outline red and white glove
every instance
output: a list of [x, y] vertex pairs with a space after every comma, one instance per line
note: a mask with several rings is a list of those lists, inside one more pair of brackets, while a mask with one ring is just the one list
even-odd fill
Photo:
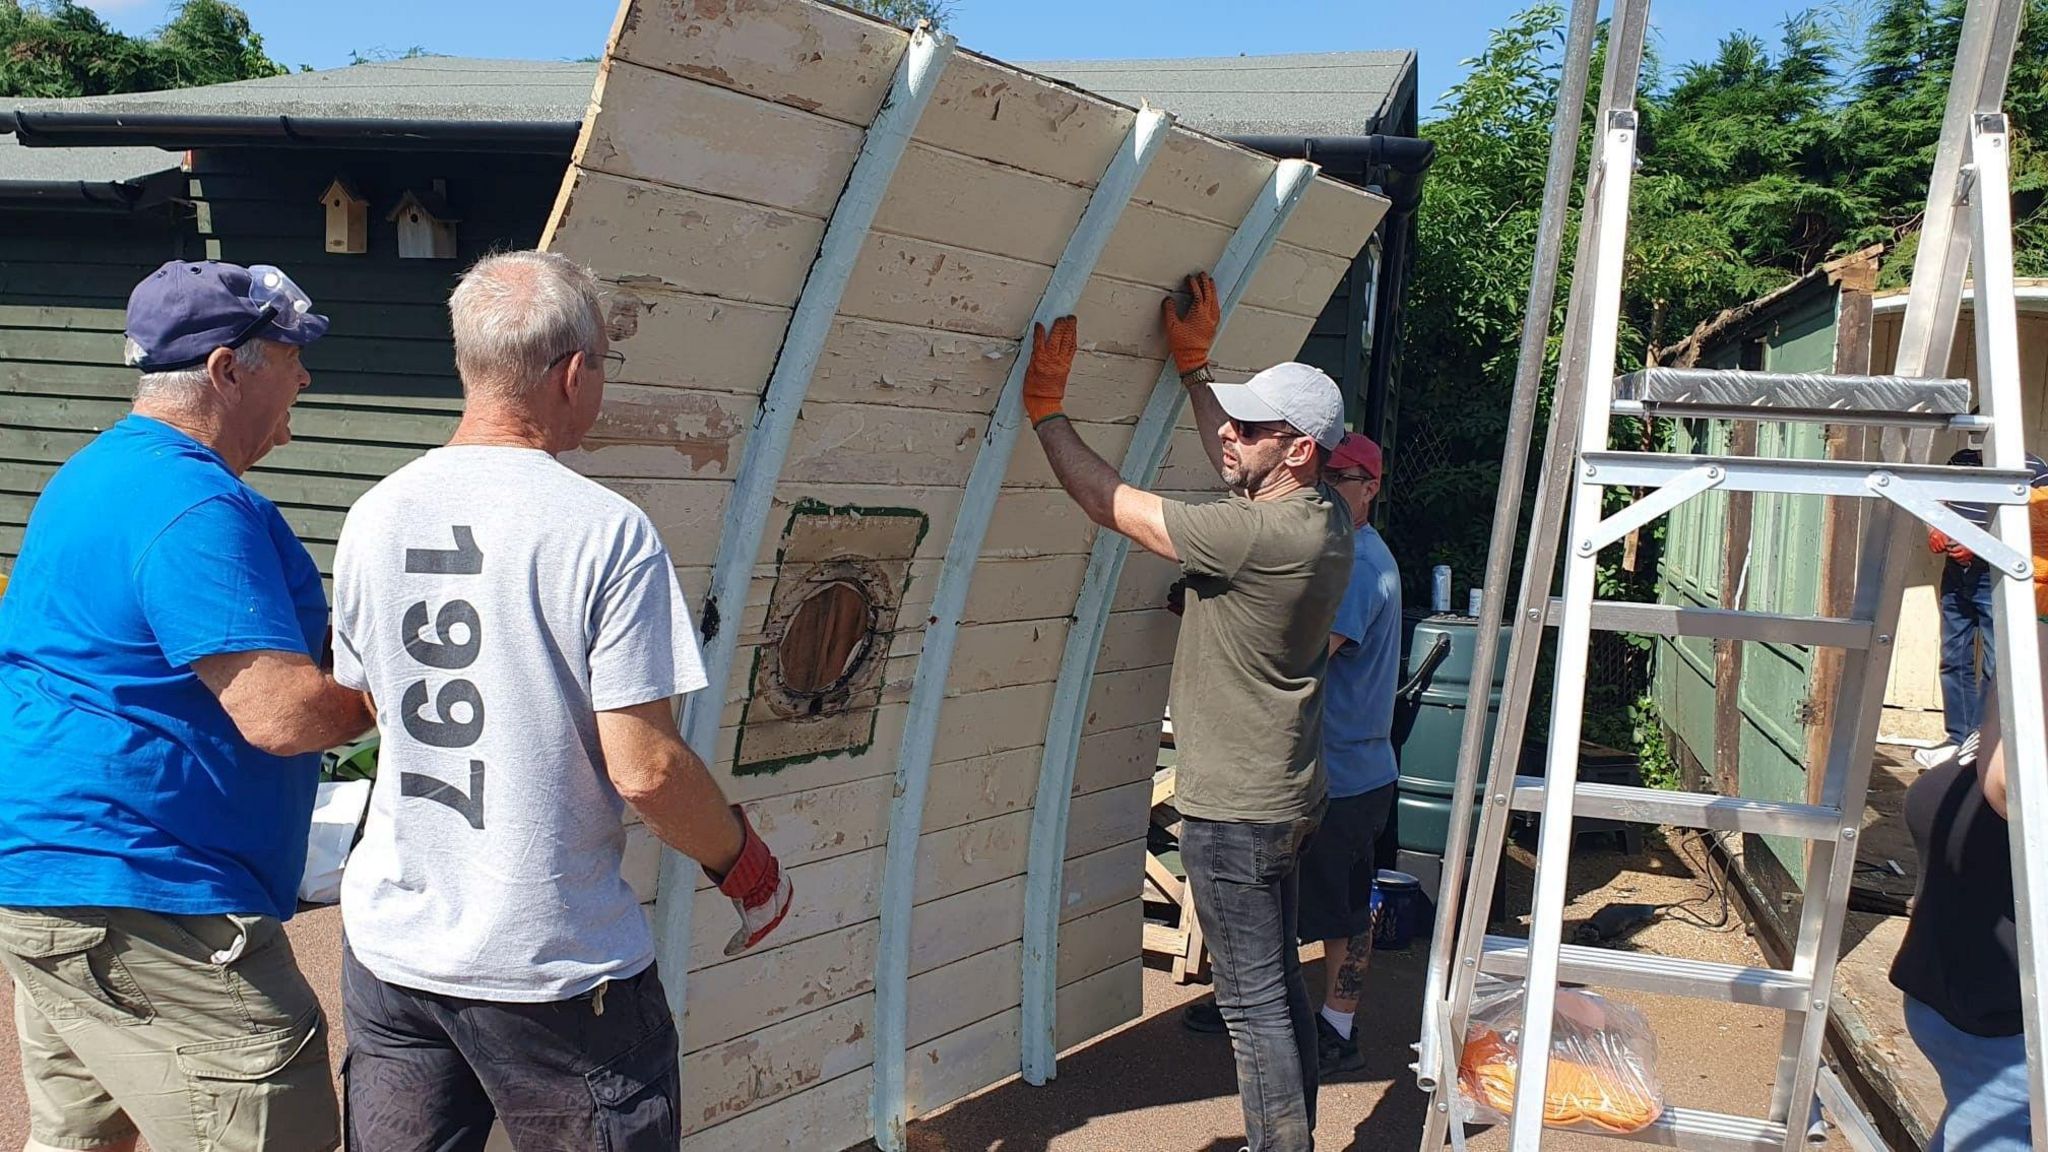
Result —
[[724, 956], [735, 956], [757, 945], [781, 923], [788, 913], [794, 896], [791, 882], [766, 844], [757, 834], [741, 808], [736, 804], [731, 809], [741, 824], [743, 841], [739, 856], [730, 870], [722, 877], [706, 869], [706, 875], [717, 882], [720, 892], [731, 898], [742, 924], [724, 948]]

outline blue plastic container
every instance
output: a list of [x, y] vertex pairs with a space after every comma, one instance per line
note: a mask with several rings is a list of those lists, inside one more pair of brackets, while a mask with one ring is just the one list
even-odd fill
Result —
[[1382, 869], [1376, 875], [1372, 898], [1376, 921], [1373, 943], [1375, 950], [1403, 950], [1409, 946], [1425, 915], [1422, 904], [1421, 884], [1416, 877], [1407, 873]]

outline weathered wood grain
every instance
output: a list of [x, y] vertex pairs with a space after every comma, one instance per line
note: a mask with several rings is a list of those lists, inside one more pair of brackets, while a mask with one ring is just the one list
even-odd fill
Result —
[[860, 1069], [872, 1062], [873, 1050], [868, 1033], [874, 998], [871, 992], [688, 1055], [681, 1062], [681, 1127], [685, 1136], [733, 1118], [758, 1107]]
[[647, 286], [764, 305], [793, 306], [817, 252], [825, 226], [819, 219], [752, 204], [582, 169], [570, 170], [550, 240], [551, 249], [604, 271], [607, 280], [629, 287]]
[[843, 315], [995, 338], [1013, 338], [1025, 328], [1049, 280], [1051, 267], [898, 235], [873, 234], [863, 247], [840, 310]]
[[877, 923], [868, 922], [786, 944], [694, 973], [682, 1031], [685, 1050], [703, 1049], [871, 990]]
[[873, 1078], [866, 1067], [685, 1137], [678, 1152], [805, 1152], [853, 1147], [865, 1140], [870, 1132], [868, 1103]]
[[1300, 204], [1281, 234], [1282, 241], [1293, 246], [1349, 259], [1358, 252], [1391, 205], [1386, 198], [1338, 181], [1319, 177], [1310, 184]]
[[1089, 200], [1091, 187], [1116, 149], [1114, 143], [1094, 158], [1095, 170], [1084, 187], [1009, 166], [1001, 166], [929, 145], [914, 143], [905, 153], [894, 188], [875, 219], [876, 231], [1053, 267]]
[[962, 154], [1058, 178], [1076, 185], [1092, 185], [1129, 128], [1134, 112], [1071, 88], [1056, 87], [994, 60], [961, 51], [941, 81], [918, 132], [918, 139]]
[[585, 168], [771, 207], [824, 220], [829, 216], [851, 171], [863, 134], [858, 127], [633, 63], [614, 60], [602, 72], [596, 99], [600, 114], [590, 121], [576, 162]]
[[641, 0], [623, 8], [608, 54], [863, 127], [873, 120], [909, 39], [904, 31], [849, 11], [770, 0]]

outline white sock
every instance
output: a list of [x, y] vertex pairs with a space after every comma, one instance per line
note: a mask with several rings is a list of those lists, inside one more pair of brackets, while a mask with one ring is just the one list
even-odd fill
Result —
[[1349, 1040], [1352, 1036], [1355, 1013], [1351, 1012], [1336, 1012], [1326, 1005], [1320, 1009], [1321, 1016], [1335, 1029], [1342, 1038]]

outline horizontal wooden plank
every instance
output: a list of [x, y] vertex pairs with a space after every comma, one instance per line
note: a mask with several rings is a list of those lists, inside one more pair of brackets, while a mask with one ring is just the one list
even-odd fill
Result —
[[623, 11], [625, 22], [615, 28], [608, 54], [863, 127], [873, 120], [908, 41], [908, 34], [885, 23], [838, 8], [781, 4], [751, 6], [704, 5], [690, 0], [646, 0]]
[[1113, 613], [1108, 620], [1097, 662], [1097, 672], [1123, 671], [1171, 663], [1179, 635], [1180, 618], [1161, 606]]
[[1056, 1047], [1064, 1051], [1137, 1018], [1143, 1014], [1143, 959], [1135, 955], [1120, 964], [1060, 987], [1056, 1002]]
[[869, 1035], [873, 1012], [873, 995], [868, 993], [783, 1022], [714, 1047], [694, 1052], [681, 1061], [681, 1127], [685, 1136], [729, 1120], [751, 1110], [872, 1064], [873, 1050]]
[[864, 1068], [744, 1114], [728, 1122], [696, 1132], [683, 1138], [678, 1152], [732, 1152], [738, 1148], [754, 1152], [817, 1152], [821, 1149], [847, 1149], [867, 1139], [870, 1133], [871, 1070]]
[[1064, 867], [1060, 919], [1062, 924], [1138, 897], [1141, 892], [1145, 841], [1141, 838], [1087, 855], [1068, 860]]
[[963, 760], [932, 765], [925, 806], [925, 830], [929, 832], [1030, 808], [1035, 795], [1041, 750], [1034, 746]]
[[1255, 272], [1242, 297], [1242, 302], [1256, 308], [1315, 318], [1323, 314], [1334, 292], [1348, 274], [1353, 260], [1348, 257], [1319, 252], [1289, 244], [1275, 244]]
[[705, 82], [621, 60], [609, 63], [599, 77], [596, 116], [589, 121], [576, 163], [591, 169], [772, 207], [822, 220], [830, 216], [860, 150], [862, 129]]
[[[794, 896], [790, 911], [773, 940], [785, 945], [868, 921], [874, 917], [884, 853], [878, 848], [788, 869]], [[689, 895], [696, 902], [691, 916], [692, 936], [689, 964], [691, 972], [732, 962], [720, 952], [737, 925], [730, 900], [715, 889], [704, 889]]]
[[1066, 852], [1068, 858], [1082, 857], [1145, 836], [1149, 822], [1151, 786], [1149, 778], [1078, 796], [1071, 801]]
[[917, 139], [972, 157], [993, 161], [1077, 184], [1092, 186], [1130, 129], [1135, 113], [1089, 93], [1053, 84], [986, 57], [957, 51], [939, 81], [916, 132]]
[[1019, 1044], [1020, 1010], [1014, 1007], [954, 1032], [912, 1047], [906, 1058], [905, 1109], [907, 1118], [918, 1118], [962, 1097], [1017, 1074], [1022, 1059]]
[[[1047, 456], [1034, 435], [1027, 438], [1016, 447], [1003, 483], [1006, 488], [1032, 488], [1055, 489], [1060, 488], [1060, 482], [1051, 469]], [[1073, 426], [1087, 445], [1106, 460], [1119, 461], [1124, 457], [1135, 432], [1135, 425], [1127, 423], [1107, 424], [1083, 423], [1076, 421]]]
[[[1162, 299], [1168, 290], [1178, 290], [1187, 274], [1214, 267], [1235, 229], [1235, 221], [1227, 224], [1174, 212], [1136, 200], [1125, 211], [1097, 266], [1097, 274], [1138, 284], [1154, 286]], [[1173, 180], [1172, 173], [1148, 171], [1147, 181]], [[1177, 136], [1169, 134], [1167, 148]]]
[[1147, 204], [1236, 229], [1262, 191], [1277, 162], [1261, 154], [1228, 144], [1183, 125], [1174, 125], [1133, 198]]
[[1288, 244], [1313, 251], [1336, 255], [1348, 261], [1360, 250], [1390, 206], [1386, 198], [1340, 181], [1318, 176], [1310, 184], [1279, 237]]
[[1150, 781], [1156, 766], [1161, 738], [1161, 724], [1155, 720], [1126, 728], [1103, 731], [1083, 737], [1076, 762], [1074, 790], [1076, 796], [1137, 781]]
[[759, 396], [780, 348], [790, 313], [788, 308], [689, 294], [640, 277], [627, 281], [607, 281], [607, 322], [614, 349], [625, 359], [617, 375], [622, 382]]
[[995, 688], [1056, 680], [1070, 625], [1063, 618], [998, 624], [963, 625], [957, 633], [947, 691], [950, 697]]
[[1087, 733], [1123, 728], [1148, 722], [1161, 716], [1164, 712], [1172, 669], [1170, 663], [1141, 669], [1098, 673], [1091, 684], [1083, 730]]
[[1057, 263], [1090, 198], [1090, 189], [1124, 142], [1119, 138], [1116, 148], [1104, 152], [1086, 187], [915, 142], [907, 150], [872, 226], [877, 231], [1052, 267]]
[[1032, 818], [1027, 811], [1017, 811], [921, 836], [917, 851], [917, 870], [912, 899], [917, 904], [924, 904], [1024, 872]]
[[1015, 338], [1026, 329], [1049, 280], [1049, 266], [893, 235], [871, 232], [863, 245], [840, 306], [840, 314], [982, 336]]
[[759, 1029], [872, 990], [879, 923], [873, 920], [768, 949], [690, 975], [681, 1041], [686, 1052], [712, 1046]]
[[794, 303], [815, 257], [824, 222], [784, 211], [579, 169], [565, 189], [549, 249], [604, 270], [607, 278], [630, 287], [640, 284], [746, 302], [786, 307]]

